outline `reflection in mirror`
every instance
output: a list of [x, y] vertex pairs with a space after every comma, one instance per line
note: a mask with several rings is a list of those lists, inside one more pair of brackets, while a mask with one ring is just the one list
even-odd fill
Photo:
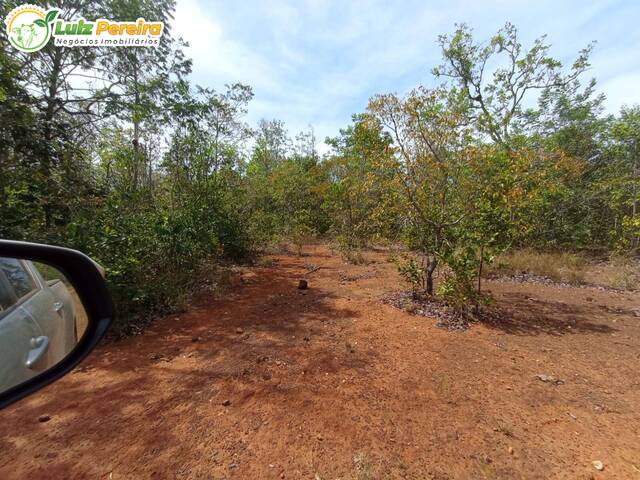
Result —
[[65, 358], [74, 348], [87, 327], [87, 316], [80, 300], [73, 287], [60, 271], [49, 265], [22, 259], [0, 257], [0, 392], [5, 391], [49, 369]]

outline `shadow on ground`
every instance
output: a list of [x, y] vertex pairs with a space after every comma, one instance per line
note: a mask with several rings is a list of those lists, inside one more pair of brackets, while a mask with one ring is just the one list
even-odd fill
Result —
[[593, 317], [593, 308], [557, 301], [533, 299], [522, 293], [516, 292], [503, 293], [502, 298], [497, 303], [495, 311], [482, 320], [483, 324], [490, 328], [500, 330], [508, 334], [519, 335], [534, 335], [545, 334], [558, 336], [559, 335], [591, 333], [609, 334], [618, 330], [608, 325], [587, 320], [588, 317]]

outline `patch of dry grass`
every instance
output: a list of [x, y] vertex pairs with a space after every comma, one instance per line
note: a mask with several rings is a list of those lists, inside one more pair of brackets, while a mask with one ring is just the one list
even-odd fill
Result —
[[637, 260], [624, 257], [612, 257], [609, 261], [599, 262], [590, 260], [583, 255], [574, 253], [566, 252], [551, 253], [547, 252], [539, 252], [532, 249], [523, 249], [505, 253], [496, 259], [494, 263], [486, 268], [487, 275], [505, 275], [530, 274], [551, 279], [552, 281], [573, 284], [588, 284], [623, 290], [636, 290], [640, 288], [640, 265]]
[[591, 266], [586, 270], [585, 277], [586, 283], [601, 285], [611, 288], [622, 290], [640, 290], [640, 263], [636, 260], [625, 257], [613, 257], [607, 262], [598, 264]]
[[371, 480], [374, 478], [372, 468], [371, 462], [369, 458], [364, 452], [359, 452], [354, 455], [353, 459], [354, 467], [354, 474], [352, 478], [355, 480]]
[[564, 252], [560, 253], [552, 253], [540, 252], [530, 249], [523, 249], [506, 253], [496, 259], [496, 260], [488, 269], [488, 273], [509, 275], [521, 273], [526, 273], [546, 277], [554, 281], [578, 284], [584, 282], [584, 271], [586, 264], [584, 258], [576, 254]]

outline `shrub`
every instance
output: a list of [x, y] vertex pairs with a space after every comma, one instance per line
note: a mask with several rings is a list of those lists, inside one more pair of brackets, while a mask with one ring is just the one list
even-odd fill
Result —
[[419, 294], [425, 290], [425, 283], [424, 270], [414, 258], [403, 254], [402, 256], [396, 258], [395, 262], [399, 273], [402, 278], [411, 288], [413, 297], [417, 298]]

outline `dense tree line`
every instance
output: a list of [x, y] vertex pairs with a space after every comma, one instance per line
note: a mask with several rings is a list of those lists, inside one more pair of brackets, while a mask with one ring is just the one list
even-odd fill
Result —
[[[93, 3], [76, 0], [59, 5], [64, 19], [78, 15], [126, 20], [140, 17], [167, 22], [160, 48], [55, 48], [52, 43], [36, 54], [22, 54], [11, 48], [2, 32], [0, 56], [0, 237], [67, 245], [82, 250], [104, 264], [122, 319], [136, 319], [175, 306], [197, 285], [206, 270], [223, 259], [245, 259], [273, 240], [287, 239], [300, 247], [313, 236], [332, 237], [346, 254], [375, 242], [402, 242], [419, 254], [399, 266], [417, 290], [434, 294], [433, 273], [440, 268], [447, 273], [437, 292], [461, 307], [479, 302], [481, 266], [512, 246], [637, 254], [640, 234], [638, 211], [640, 107], [626, 107], [617, 115], [606, 114], [594, 80], [584, 79], [592, 46], [582, 51], [568, 69], [552, 58], [543, 37], [527, 49], [519, 42], [516, 28], [508, 24], [487, 42], [478, 43], [465, 24], [439, 39], [443, 64], [433, 70], [435, 89], [419, 86], [404, 96], [389, 94], [373, 96], [367, 108], [334, 138], [326, 139], [332, 150], [320, 159], [312, 129], [291, 138], [281, 121], [267, 119], [252, 127], [244, 120], [254, 93], [249, 85], [234, 84], [215, 89], [196, 86], [189, 81], [191, 63], [170, 28], [175, 1], [101, 0]], [[2, 15], [16, 5], [4, 5]]]

